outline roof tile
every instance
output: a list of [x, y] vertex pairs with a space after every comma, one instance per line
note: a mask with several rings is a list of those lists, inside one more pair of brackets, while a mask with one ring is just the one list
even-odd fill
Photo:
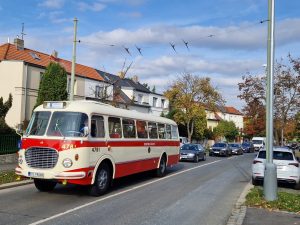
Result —
[[[23, 49], [25, 50], [19, 50], [12, 44], [5, 44], [0, 46], [0, 61], [5, 60], [19, 60], [39, 66], [43, 67], [47, 67], [50, 62], [54, 61], [58, 63], [66, 69], [67, 73], [71, 74], [71, 68], [72, 64], [71, 61], [65, 60], [60, 58], [56, 58], [51, 55], [50, 55], [33, 50], [25, 48]], [[75, 71], [76, 75], [78, 75], [97, 80], [101, 80], [102, 81], [103, 79], [99, 74], [96, 69], [76, 63]], [[40, 59], [34, 59], [30, 53], [33, 53], [37, 55]]]

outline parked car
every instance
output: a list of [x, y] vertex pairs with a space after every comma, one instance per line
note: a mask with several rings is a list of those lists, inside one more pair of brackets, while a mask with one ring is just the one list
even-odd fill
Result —
[[228, 143], [221, 142], [217, 142], [219, 143], [216, 143], [212, 146], [209, 154], [212, 156], [230, 156], [232, 155], [232, 151]]
[[265, 147], [265, 143], [266, 139], [265, 137], [253, 137], [252, 140], [255, 150], [256, 151], [258, 151], [264, 148]]
[[204, 148], [199, 144], [184, 144], [180, 149], [180, 160], [182, 161], [184, 160], [197, 162], [200, 160], [206, 161], [206, 154]]
[[244, 153], [252, 153], [256, 150], [254, 150], [254, 146], [252, 142], [243, 142], [242, 144], [242, 148]]
[[243, 153], [242, 145], [239, 143], [229, 143], [230, 148], [231, 148], [233, 156], [234, 155], [242, 155]]
[[[292, 150], [286, 148], [278, 147], [273, 147], [273, 162], [277, 167], [277, 178], [278, 182], [290, 183], [294, 185], [295, 189], [300, 189], [300, 172], [299, 163]], [[259, 151], [256, 157], [253, 162], [252, 167], [252, 181], [253, 185], [257, 185], [260, 180], [261, 182], [264, 178], [264, 174], [266, 159], [266, 150], [263, 149]]]

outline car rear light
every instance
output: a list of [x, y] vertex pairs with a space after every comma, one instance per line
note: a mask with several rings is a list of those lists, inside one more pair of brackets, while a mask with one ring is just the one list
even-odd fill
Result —
[[287, 165], [292, 165], [298, 167], [299, 167], [299, 163], [290, 163]]
[[262, 163], [262, 161], [256, 160], [255, 161], [254, 159], [253, 164], [259, 163]]

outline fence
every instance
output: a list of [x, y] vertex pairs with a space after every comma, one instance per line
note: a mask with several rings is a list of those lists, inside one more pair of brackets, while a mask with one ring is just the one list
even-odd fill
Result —
[[9, 135], [0, 135], [0, 155], [15, 153], [18, 151], [18, 143], [20, 139], [20, 136], [15, 134], [11, 134]]

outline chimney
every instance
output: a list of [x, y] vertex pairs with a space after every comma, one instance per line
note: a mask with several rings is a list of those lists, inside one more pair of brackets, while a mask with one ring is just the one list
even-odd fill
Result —
[[121, 72], [118, 72], [118, 76], [122, 79], [126, 78], [125, 77], [125, 73], [123, 71], [119, 71]]
[[55, 50], [54, 49], [51, 55], [52, 57], [57, 58], [58, 56], [58, 52]]
[[136, 83], [138, 83], [138, 76], [136, 75], [135, 74], [132, 78], [132, 80]]
[[20, 39], [18, 37], [14, 39], [14, 45], [16, 46], [17, 50], [24, 50], [24, 40]]

